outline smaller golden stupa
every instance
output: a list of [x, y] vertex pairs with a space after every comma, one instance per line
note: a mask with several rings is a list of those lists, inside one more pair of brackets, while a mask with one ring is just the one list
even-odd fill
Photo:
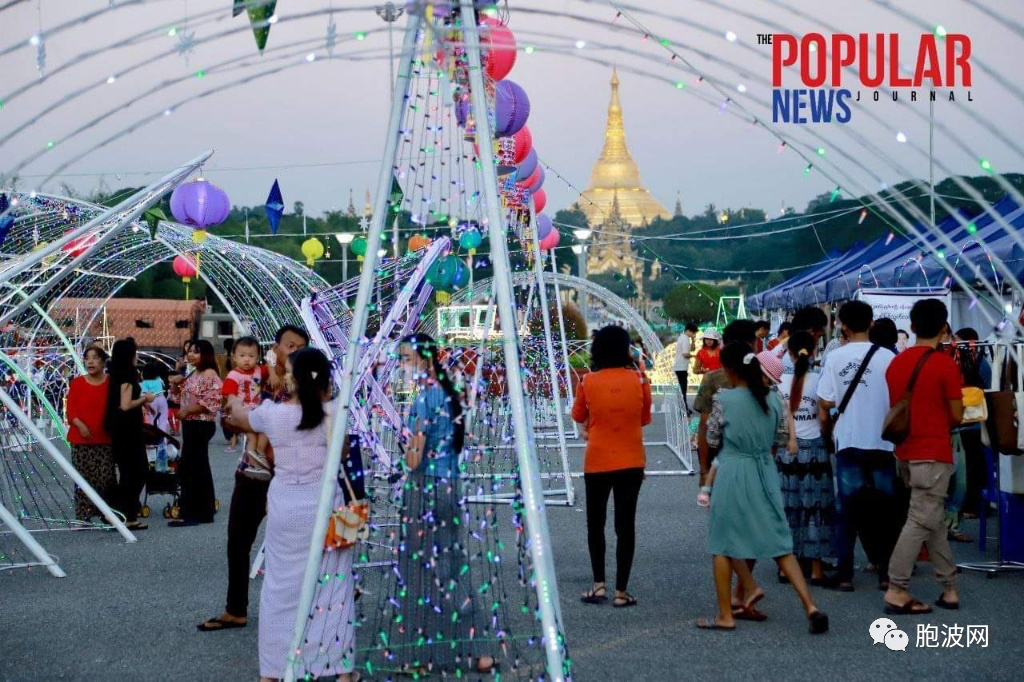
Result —
[[668, 219], [670, 215], [663, 205], [643, 186], [637, 165], [631, 156], [626, 143], [622, 108], [619, 97], [619, 79], [614, 68], [611, 83], [611, 95], [603, 150], [592, 170], [589, 187], [583, 192], [578, 204], [592, 226], [602, 225], [612, 213], [612, 206], [617, 198], [619, 215], [623, 221], [631, 227], [639, 227], [658, 217]]

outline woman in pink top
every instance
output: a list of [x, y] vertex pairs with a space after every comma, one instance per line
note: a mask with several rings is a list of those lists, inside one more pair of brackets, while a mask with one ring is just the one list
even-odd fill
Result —
[[182, 448], [178, 470], [181, 491], [180, 498], [181, 518], [172, 521], [168, 524], [173, 527], [191, 526], [200, 523], [212, 523], [215, 510], [215, 491], [209, 462], [208, 445], [216, 430], [216, 419], [222, 402], [221, 391], [222, 383], [218, 374], [214, 350], [209, 341], [197, 340], [188, 347], [187, 356], [188, 363], [196, 368], [180, 384], [180, 408], [178, 416], [182, 424]]

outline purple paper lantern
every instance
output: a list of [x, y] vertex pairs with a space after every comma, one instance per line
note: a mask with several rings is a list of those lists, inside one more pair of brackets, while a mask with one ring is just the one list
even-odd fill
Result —
[[535, 150], [532, 147], [526, 158], [519, 165], [516, 174], [515, 180], [518, 182], [524, 181], [530, 177], [536, 168], [538, 163], [538, 158]]
[[230, 213], [231, 205], [227, 193], [203, 179], [178, 185], [172, 194], [170, 201], [171, 211], [177, 222], [194, 227], [193, 239], [197, 244], [206, 238], [206, 229], [224, 222]]
[[541, 213], [536, 216], [536, 220], [538, 233], [538, 239], [543, 240], [549, 236], [553, 229], [553, 224], [551, 218], [545, 214]]
[[530, 110], [530, 102], [524, 89], [513, 81], [503, 80], [496, 83], [496, 137], [504, 137], [512, 135], [519, 131], [528, 121]]

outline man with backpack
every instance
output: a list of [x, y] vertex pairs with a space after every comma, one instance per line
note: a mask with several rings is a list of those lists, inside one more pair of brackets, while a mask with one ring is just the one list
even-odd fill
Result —
[[956, 363], [949, 355], [936, 351], [946, 329], [948, 312], [944, 303], [937, 299], [923, 299], [914, 304], [910, 314], [912, 330], [916, 335], [916, 343], [893, 360], [886, 373], [892, 407], [886, 425], [886, 437], [897, 442], [895, 450], [900, 476], [911, 491], [908, 515], [893, 552], [889, 568], [890, 584], [885, 596], [885, 613], [893, 615], [908, 615], [928, 613], [931, 607], [913, 598], [909, 591], [910, 577], [922, 544], [927, 547], [936, 578], [943, 590], [935, 605], [952, 610], [960, 608], [956, 580], [957, 570], [952, 560], [945, 515], [945, 504], [953, 466], [950, 430], [963, 420], [962, 379]]
[[894, 356], [890, 351], [868, 342], [868, 333], [873, 317], [872, 307], [861, 301], [849, 301], [840, 308], [838, 316], [846, 344], [830, 353], [824, 363], [818, 385], [819, 415], [825, 440], [834, 439], [836, 454], [837, 506], [837, 573], [834, 586], [841, 591], [853, 591], [854, 551], [858, 534], [870, 562], [877, 568], [880, 589], [888, 588], [888, 565], [901, 523], [899, 507], [895, 493], [895, 464], [892, 457], [893, 445], [881, 438], [883, 421], [890, 405], [886, 371]]

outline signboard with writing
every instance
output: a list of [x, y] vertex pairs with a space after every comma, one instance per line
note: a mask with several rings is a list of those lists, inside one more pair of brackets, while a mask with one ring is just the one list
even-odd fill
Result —
[[938, 298], [944, 302], [948, 311], [951, 306], [951, 292], [947, 289], [941, 289], [924, 291], [904, 292], [885, 290], [862, 289], [857, 291], [856, 298], [867, 303], [872, 306], [874, 319], [888, 318], [894, 321], [898, 330], [906, 331], [910, 337], [908, 343], [912, 345], [915, 341], [915, 336], [911, 330], [910, 315], [911, 308], [917, 301], [929, 298]]

